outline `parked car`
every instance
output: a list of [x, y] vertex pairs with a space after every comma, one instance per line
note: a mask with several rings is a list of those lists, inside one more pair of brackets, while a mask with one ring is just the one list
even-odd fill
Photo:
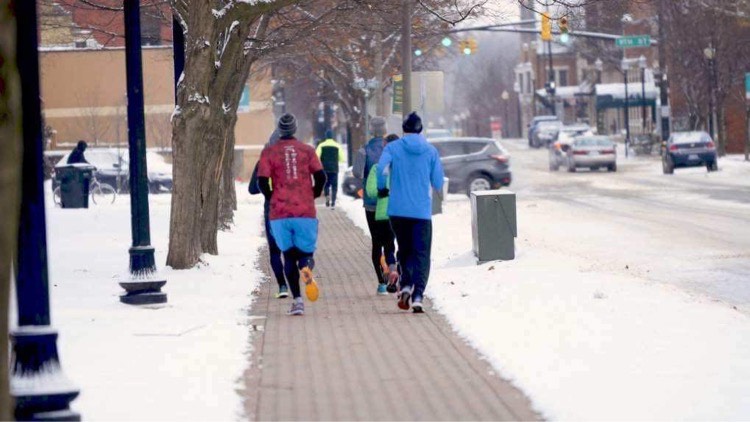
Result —
[[662, 159], [663, 169], [663, 174], [673, 174], [675, 168], [705, 166], [709, 172], [718, 170], [718, 163], [715, 145], [708, 133], [700, 131], [695, 131], [691, 132], [678, 132], [672, 133], [666, 144]]
[[539, 123], [543, 121], [558, 121], [557, 117], [553, 115], [545, 115], [541, 116], [535, 116], [531, 121], [528, 126], [528, 139], [530, 147], [535, 147], [534, 134], [536, 130]]
[[616, 144], [610, 138], [603, 136], [580, 136], [575, 138], [569, 143], [556, 142], [549, 150], [549, 166], [551, 171], [556, 171], [561, 167], [566, 167], [569, 172], [575, 172], [578, 168], [587, 167], [593, 170], [597, 170], [602, 167], [606, 167], [611, 172], [617, 171], [616, 155]]
[[552, 144], [557, 137], [562, 125], [562, 123], [558, 120], [545, 120], [538, 123], [537, 122], [532, 139], [532, 147], [536, 148], [547, 147]]
[[504, 186], [509, 186], [512, 180], [512, 176], [510, 168], [510, 155], [497, 140], [486, 138], [440, 138], [438, 139], [429, 139], [430, 143], [435, 146], [439, 153], [446, 177], [449, 178], [449, 192], [454, 193], [464, 192], [469, 193], [473, 191], [494, 189]]
[[[88, 148], [85, 152], [85, 156], [88, 162], [96, 168], [95, 177], [101, 182], [111, 185], [118, 192], [129, 192], [129, 157], [127, 148]], [[149, 190], [152, 194], [172, 190], [172, 166], [165, 161], [163, 157], [154, 152], [147, 152], [146, 156], [147, 160]], [[66, 165], [70, 153], [66, 153], [58, 162], [56, 166]], [[57, 186], [57, 182], [53, 177], [53, 191]]]
[[361, 180], [353, 176], [353, 167], [349, 167], [345, 172], [342, 184], [342, 189], [343, 193], [349, 196], [356, 198], [360, 198], [360, 192], [362, 188], [362, 180]]
[[425, 136], [427, 139], [436, 138], [440, 138], [449, 137], [453, 135], [449, 129], [441, 128], [428, 128], [426, 131]]

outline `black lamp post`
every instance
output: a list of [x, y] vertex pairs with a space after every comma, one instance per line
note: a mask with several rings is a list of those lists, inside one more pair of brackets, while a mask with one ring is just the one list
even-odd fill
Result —
[[710, 94], [709, 99], [709, 132], [712, 139], [715, 139], [715, 110], [716, 106], [715, 91], [715, 84], [716, 78], [715, 65], [716, 49], [711, 45], [704, 49], [704, 55], [708, 61], [709, 69], [709, 90]]
[[624, 108], [624, 117], [626, 131], [625, 146], [625, 155], [627, 159], [629, 153], [628, 153], [630, 142], [630, 130], [629, 111], [630, 105], [629, 101], [628, 84], [628, 74], [629, 64], [626, 60], [622, 60], [622, 68], [624, 79], [624, 95], [625, 99]]
[[642, 134], [645, 134], [647, 132], [646, 117], [647, 116], [646, 109], [645, 79], [646, 61], [645, 56], [641, 55], [638, 60], [638, 64], [641, 72], [641, 97], [642, 105], [641, 103], [642, 119]]
[[11, 393], [15, 400], [15, 419], [20, 420], [80, 420], [80, 415], [70, 410], [69, 405], [80, 393], [70, 382], [62, 371], [56, 345], [57, 331], [51, 327], [46, 241], [46, 224], [43, 185], [43, 152], [40, 95], [36, 1], [19, 1], [14, 4], [17, 15], [17, 60], [21, 83], [23, 118], [22, 195], [18, 239], [18, 253], [15, 270], [18, 317], [18, 328], [11, 333], [12, 352], [11, 373]]
[[173, 62], [175, 86], [174, 93], [176, 100], [177, 96], [177, 90], [181, 76], [184, 70], [185, 56], [185, 42], [183, 28], [176, 18], [173, 18], [172, 26], [173, 40]]
[[157, 274], [154, 257], [154, 249], [150, 243], [150, 230], [149, 215], [144, 107], [141, 48], [140, 21], [140, 2], [136, 0], [124, 0], [125, 40], [127, 93], [128, 99], [127, 111], [129, 151], [130, 162], [129, 168], [131, 203], [131, 222], [132, 246], [129, 250], [130, 260], [130, 278], [119, 283], [127, 292], [120, 296], [120, 301], [127, 304], [152, 304], [167, 302], [167, 294], [160, 291], [167, 281]]

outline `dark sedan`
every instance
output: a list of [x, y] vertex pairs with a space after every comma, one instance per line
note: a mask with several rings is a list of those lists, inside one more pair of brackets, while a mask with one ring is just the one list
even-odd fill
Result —
[[663, 169], [663, 174], [673, 174], [675, 168], [690, 167], [698, 167], [705, 166], [709, 172], [718, 170], [717, 154], [715, 145], [708, 133], [697, 131], [691, 132], [676, 132], [671, 135], [666, 144], [662, 159]]

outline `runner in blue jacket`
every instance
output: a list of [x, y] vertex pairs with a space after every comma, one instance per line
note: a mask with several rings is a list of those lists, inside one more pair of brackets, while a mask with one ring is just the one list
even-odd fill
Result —
[[[398, 303], [400, 309], [408, 310], [410, 306], [417, 313], [423, 312], [422, 300], [429, 276], [432, 235], [432, 226], [431, 217], [433, 189], [442, 193], [444, 177], [443, 169], [436, 148], [428, 143], [422, 135], [422, 119], [413, 111], [403, 123], [404, 137], [386, 146], [378, 163], [377, 173], [379, 197], [389, 196], [388, 214], [398, 243], [398, 260], [402, 266], [401, 283], [401, 291]], [[390, 174], [390, 189], [386, 188], [386, 174]]]

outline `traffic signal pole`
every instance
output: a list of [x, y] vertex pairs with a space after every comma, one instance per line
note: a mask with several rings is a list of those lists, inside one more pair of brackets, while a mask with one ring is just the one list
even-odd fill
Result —
[[553, 65], [552, 46], [552, 42], [547, 40], [548, 69], [548, 92], [550, 95], [552, 113], [556, 115], [555, 98], [555, 88], [556, 90], [555, 82], [555, 78]]
[[411, 95], [412, 59], [411, 26], [412, 0], [402, 0], [402, 78], [403, 100], [402, 105], [402, 116], [404, 119], [412, 112]]

